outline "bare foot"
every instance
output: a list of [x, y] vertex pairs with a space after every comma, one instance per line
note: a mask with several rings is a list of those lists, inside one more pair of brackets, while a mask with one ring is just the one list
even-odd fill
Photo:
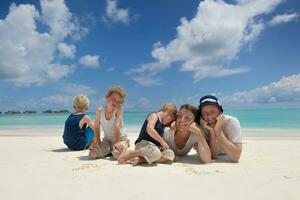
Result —
[[119, 164], [126, 164], [126, 162], [132, 158], [132, 151], [128, 151], [120, 155], [117, 159]]
[[132, 165], [135, 166], [136, 166], [142, 163], [146, 162], [144, 158], [138, 157], [136, 157], [132, 159]]
[[94, 159], [98, 158], [97, 157], [97, 156], [96, 152], [95, 152], [91, 150], [89, 152], [89, 156], [88, 154], [89, 158]]
[[[119, 160], [117, 159], [121, 156], [119, 155], [123, 155], [121, 153], [117, 152], [112, 152], [113, 158], [117, 160]], [[124, 153], [123, 152], [123, 154], [124, 154]]]

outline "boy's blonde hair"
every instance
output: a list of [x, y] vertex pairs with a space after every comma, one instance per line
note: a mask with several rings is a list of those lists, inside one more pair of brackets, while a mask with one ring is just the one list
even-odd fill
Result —
[[125, 99], [127, 94], [126, 95], [125, 89], [118, 85], [114, 86], [107, 91], [106, 96], [106, 97], [110, 97], [113, 93], [116, 93], [120, 95], [122, 99], [122, 102], [120, 103], [123, 103]]
[[87, 110], [89, 106], [89, 100], [87, 96], [81, 95], [77, 95], [79, 96], [75, 96], [73, 99], [73, 108], [78, 112], [82, 112]]
[[177, 108], [175, 104], [173, 103], [167, 103], [163, 105], [160, 109], [160, 111], [172, 110], [171, 111], [174, 116], [176, 116], [177, 112]]

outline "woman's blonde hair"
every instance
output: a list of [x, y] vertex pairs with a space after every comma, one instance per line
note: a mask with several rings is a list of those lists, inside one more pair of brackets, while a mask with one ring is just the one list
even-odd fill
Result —
[[106, 96], [106, 97], [110, 97], [113, 93], [116, 93], [120, 95], [122, 99], [121, 101], [123, 101], [120, 103], [123, 103], [125, 99], [127, 94], [126, 95], [125, 89], [118, 85], [117, 85], [115, 86], [114, 86], [107, 91]]
[[89, 100], [87, 96], [81, 95], [77, 95], [79, 96], [75, 96], [73, 99], [73, 108], [78, 112], [82, 112], [87, 110], [89, 106]]

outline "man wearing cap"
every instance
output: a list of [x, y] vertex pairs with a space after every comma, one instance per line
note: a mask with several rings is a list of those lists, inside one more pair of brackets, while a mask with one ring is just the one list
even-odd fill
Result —
[[240, 124], [238, 119], [232, 116], [227, 115], [223, 114], [223, 109], [219, 101], [216, 96], [210, 95], [206, 95], [200, 99], [200, 104], [198, 109], [198, 113], [201, 126], [207, 132], [208, 136], [209, 144], [213, 158], [217, 158], [218, 156], [223, 154], [227, 155], [230, 160], [235, 162], [239, 161], [242, 150], [242, 144]]

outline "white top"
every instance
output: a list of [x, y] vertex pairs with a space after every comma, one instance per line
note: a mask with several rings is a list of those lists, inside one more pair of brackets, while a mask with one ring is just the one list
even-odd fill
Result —
[[[110, 120], [107, 120], [105, 116], [105, 111], [106, 107], [102, 109], [101, 108], [100, 119], [100, 124], [104, 133], [104, 135], [103, 139], [105, 140], [114, 141], [115, 133], [114, 127], [114, 123], [116, 119], [116, 110], [114, 110], [112, 116]], [[127, 138], [127, 135], [125, 130], [124, 127], [123, 119], [121, 120], [120, 129], [120, 140], [123, 140]]]
[[190, 135], [184, 147], [181, 149], [178, 148], [175, 143], [175, 132], [169, 128], [165, 128], [163, 138], [172, 150], [174, 151], [175, 155], [182, 156], [187, 155], [193, 147], [197, 142], [197, 139], [196, 134], [192, 133], [190, 133]]
[[229, 140], [233, 143], [242, 143], [241, 132], [240, 123], [238, 119], [234, 117], [229, 115], [225, 115], [225, 119], [224, 128], [223, 132], [228, 140]]
[[[236, 118], [232, 116], [228, 115], [224, 115], [225, 117], [224, 127], [223, 132], [226, 138], [230, 141], [235, 144], [236, 143], [242, 143], [241, 131], [240, 124], [239, 120]], [[222, 149], [217, 153], [220, 154], [224, 154], [224, 152]], [[205, 133], [206, 134], [208, 134], [206, 130]]]

